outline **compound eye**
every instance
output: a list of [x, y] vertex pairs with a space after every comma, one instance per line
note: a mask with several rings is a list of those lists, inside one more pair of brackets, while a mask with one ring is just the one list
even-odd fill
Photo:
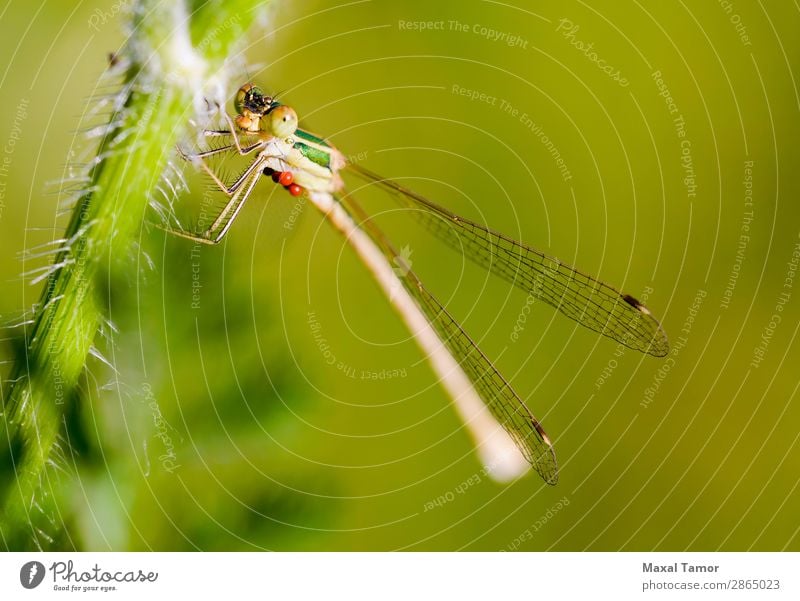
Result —
[[246, 103], [258, 103], [263, 102], [264, 98], [264, 94], [260, 88], [256, 86], [251, 86], [246, 95]]
[[294, 109], [285, 105], [274, 108], [268, 115], [270, 132], [278, 138], [286, 138], [291, 136], [296, 130], [298, 126], [298, 117]]
[[254, 87], [252, 83], [248, 83], [239, 88], [236, 97], [234, 101], [234, 107], [238, 114], [241, 114], [245, 107], [246, 101], [251, 91]]

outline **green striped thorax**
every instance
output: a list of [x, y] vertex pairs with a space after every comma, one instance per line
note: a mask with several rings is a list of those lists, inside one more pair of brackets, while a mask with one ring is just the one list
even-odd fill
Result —
[[293, 146], [307, 158], [311, 161], [327, 169], [333, 169], [332, 160], [334, 150], [325, 140], [321, 138], [303, 130], [297, 129], [295, 132], [295, 141]]
[[335, 151], [331, 145], [322, 138], [298, 128], [297, 114], [291, 107], [274, 102], [272, 106], [267, 112], [262, 120], [262, 129], [266, 129], [270, 134], [283, 139], [293, 138], [292, 142], [293, 148], [299, 151], [304, 157], [323, 168], [330, 169], [334, 167], [333, 155]]

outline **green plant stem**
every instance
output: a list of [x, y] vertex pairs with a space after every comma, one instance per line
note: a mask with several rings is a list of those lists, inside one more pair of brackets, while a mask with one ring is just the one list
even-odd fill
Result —
[[100, 325], [107, 316], [109, 287], [124, 271], [133, 268], [131, 252], [139, 236], [150, 200], [197, 99], [211, 80], [220, 82], [225, 60], [250, 25], [263, 1], [233, 0], [189, 3], [142, 0], [134, 7], [130, 43], [124, 55], [129, 62], [123, 111], [110, 119], [121, 120], [102, 140], [97, 155], [104, 158], [91, 170], [89, 190], [76, 204], [64, 238], [71, 240], [58, 254], [35, 312], [33, 324], [26, 333], [26, 351], [14, 367], [3, 406], [0, 445], [0, 538], [9, 550], [57, 547], [62, 528], [53, 477], [54, 454], [69, 403], [80, 402], [77, 386]]

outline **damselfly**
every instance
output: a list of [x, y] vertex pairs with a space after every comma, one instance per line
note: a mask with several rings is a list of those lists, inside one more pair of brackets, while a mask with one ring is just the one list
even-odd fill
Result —
[[[196, 161], [229, 199], [207, 229], [197, 232], [171, 228], [173, 233], [200, 243], [219, 244], [264, 174], [296, 196], [306, 193], [312, 198], [329, 197], [329, 203], [316, 202], [330, 222], [349, 237], [365, 233], [390, 264], [403, 266], [398, 277], [405, 289], [490, 412], [511, 437], [521, 453], [548, 484], [555, 484], [559, 475], [551, 440], [515, 391], [452, 316], [421, 283], [408, 264], [350, 194], [346, 194], [340, 172], [344, 169], [387, 190], [434, 234], [478, 264], [579, 323], [630, 348], [660, 357], [668, 353], [668, 341], [659, 323], [640, 301], [546, 254], [466, 218], [457, 215], [392, 180], [385, 179], [357, 165], [347, 163], [342, 153], [323, 139], [299, 128], [297, 112], [248, 83], [240, 88], [235, 99], [235, 117], [222, 110], [228, 129], [204, 130], [205, 136], [223, 140], [222, 144], [195, 154], [181, 153], [185, 159]], [[235, 153], [252, 158], [244, 172], [231, 183], [225, 182], [207, 163], [209, 157]]]

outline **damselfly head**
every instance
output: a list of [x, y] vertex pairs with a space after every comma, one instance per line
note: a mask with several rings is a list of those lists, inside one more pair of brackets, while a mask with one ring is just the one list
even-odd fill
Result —
[[270, 110], [275, 103], [272, 97], [265, 95], [260, 88], [251, 83], [247, 83], [238, 90], [234, 103], [235, 108], [238, 114], [251, 118], [257, 118], [262, 116]]

